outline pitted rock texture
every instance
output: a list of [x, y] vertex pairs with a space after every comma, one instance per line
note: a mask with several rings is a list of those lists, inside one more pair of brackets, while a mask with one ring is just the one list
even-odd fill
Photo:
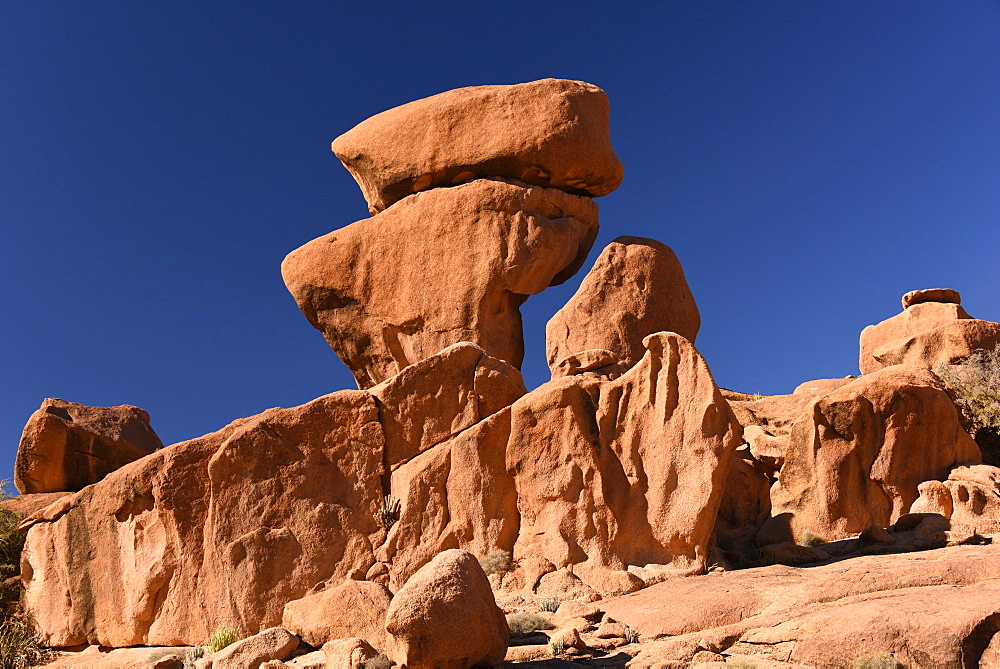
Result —
[[162, 443], [150, 425], [148, 413], [136, 406], [94, 407], [50, 398], [44, 400], [39, 410], [32, 414], [24, 429], [16, 456], [14, 481], [16, 489], [23, 494], [77, 491], [100, 480], [113, 471], [162, 447]]
[[564, 359], [591, 349], [604, 349], [616, 354], [625, 368], [632, 367], [645, 353], [642, 340], [650, 334], [666, 331], [674, 332], [694, 343], [700, 324], [700, 314], [677, 257], [668, 246], [651, 239], [624, 236], [616, 239], [604, 249], [570, 301], [556, 313], [546, 326], [546, 342], [549, 367], [556, 377]]
[[482, 179], [453, 188], [436, 189], [407, 198], [384, 212], [318, 238], [289, 254], [282, 264], [284, 281], [310, 323], [324, 334], [329, 344], [353, 373], [360, 388], [368, 388], [455, 343], [469, 340], [491, 355], [519, 368], [524, 354], [520, 306], [529, 296], [566, 280], [580, 268], [597, 235], [597, 206], [592, 200], [559, 191], [498, 180]]
[[479, 86], [456, 89], [396, 107], [369, 118], [335, 140], [331, 147], [358, 183], [373, 215], [412, 193], [486, 177], [504, 177], [593, 197], [608, 194], [620, 185], [624, 169], [611, 147], [608, 122], [609, 104], [606, 94], [598, 87], [579, 81], [545, 79], [524, 84]]
[[441, 553], [415, 573], [393, 599], [389, 607], [385, 626], [387, 634], [386, 651], [388, 658], [403, 669], [464, 669], [475, 666], [499, 666], [503, 663], [509, 640], [509, 629], [503, 612], [496, 604], [489, 582], [478, 561], [472, 554], [459, 550], [449, 550]]
[[861, 532], [874, 523], [886, 527], [908, 511], [919, 495], [918, 484], [931, 479], [944, 479], [953, 466], [981, 462], [980, 449], [962, 427], [958, 412], [938, 379], [930, 371], [917, 366], [901, 365], [866, 375], [826, 395], [811, 398], [790, 429], [789, 447], [771, 494], [771, 516], [757, 536], [761, 544], [800, 540], [807, 531], [827, 540], [840, 539]]
[[911, 513], [937, 513], [971, 528], [981, 534], [1000, 534], [1000, 468], [980, 464], [953, 468], [945, 481], [932, 480], [919, 484], [920, 497], [911, 505]]

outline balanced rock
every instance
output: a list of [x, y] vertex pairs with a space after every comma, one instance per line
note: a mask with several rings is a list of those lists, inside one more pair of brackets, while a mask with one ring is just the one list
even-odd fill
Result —
[[358, 182], [373, 215], [413, 193], [485, 177], [506, 177], [532, 184], [592, 196], [607, 195], [621, 184], [623, 169], [611, 146], [608, 123], [609, 101], [601, 88], [583, 82], [554, 79], [546, 79], [522, 84], [478, 86], [457, 89], [405, 104], [373, 116], [338, 138], [331, 144], [334, 152]]
[[605, 248], [571, 300], [553, 316], [546, 326], [546, 343], [549, 366], [555, 375], [565, 358], [592, 349], [605, 349], [617, 355], [625, 368], [632, 367], [645, 353], [642, 339], [654, 333], [667, 331], [676, 333], [693, 343], [700, 326], [700, 314], [677, 257], [669, 247], [655, 240], [625, 236], [618, 238]]
[[791, 427], [788, 451], [771, 493], [771, 516], [757, 536], [761, 544], [800, 540], [807, 532], [827, 540], [846, 538], [876, 524], [886, 527], [908, 511], [919, 495], [918, 484], [931, 479], [943, 479], [955, 465], [980, 462], [981, 455], [978, 447], [962, 427], [958, 412], [939, 380], [928, 369], [904, 364], [868, 374], [828, 394], [816, 397], [802, 396], [810, 401]]
[[892, 365], [903, 364], [915, 364], [933, 368], [940, 363], [956, 363], [979, 349], [991, 349], [1000, 343], [1000, 323], [974, 319], [960, 305], [958, 292], [950, 289], [931, 289], [907, 293], [903, 298], [904, 311], [878, 324], [866, 327], [861, 333], [859, 367], [864, 375]]
[[458, 341], [474, 342], [494, 357], [519, 367], [524, 356], [520, 307], [527, 297], [566, 280], [580, 268], [598, 231], [596, 204], [590, 199], [555, 190], [499, 180], [481, 179], [453, 188], [436, 189], [407, 198], [380, 214], [323, 236], [292, 252], [281, 265], [285, 283], [310, 323], [320, 331], [354, 375], [360, 388], [369, 388]]
[[320, 647], [328, 641], [336, 639], [360, 638], [377, 648], [383, 647], [385, 639], [385, 617], [393, 594], [381, 584], [362, 581], [349, 580], [337, 586], [285, 604], [281, 626], [295, 633], [305, 642], [315, 647]]
[[68, 491], [74, 492], [100, 480], [117, 469], [162, 448], [162, 443], [150, 425], [148, 414], [139, 407], [128, 405], [109, 407], [93, 407], [52, 398], [44, 400], [39, 410], [32, 414], [24, 428], [16, 456], [14, 482], [18, 491], [24, 494]]
[[475, 666], [499, 666], [503, 663], [509, 640], [509, 630], [503, 611], [497, 606], [488, 580], [476, 558], [466, 551], [450, 550], [441, 553], [414, 574], [391, 601], [385, 626], [387, 634], [386, 656], [402, 669], [465, 669]]

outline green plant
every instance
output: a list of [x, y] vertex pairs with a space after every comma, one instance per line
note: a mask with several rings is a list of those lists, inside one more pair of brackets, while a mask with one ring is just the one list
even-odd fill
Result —
[[948, 392], [959, 409], [966, 429], [973, 435], [983, 452], [983, 458], [986, 464], [1000, 465], [1000, 343], [994, 349], [976, 351], [959, 364], [941, 363], [936, 370], [939, 377], [945, 384]]
[[539, 602], [539, 610], [546, 612], [555, 613], [558, 609], [561, 603], [555, 600], [547, 599]]
[[800, 546], [811, 547], [819, 546], [827, 543], [824, 538], [806, 529], [800, 536], [798, 543]]
[[758, 392], [756, 392], [751, 395], [752, 399], [751, 401], [758, 401], [763, 400], [764, 396]]
[[238, 641], [242, 638], [240, 631], [235, 625], [227, 623], [219, 626], [211, 635], [209, 642], [208, 649], [210, 654], [214, 654]]
[[898, 669], [901, 665], [890, 653], [881, 653], [871, 657], [862, 657], [855, 659], [854, 663], [855, 669]]
[[501, 550], [497, 550], [489, 553], [479, 558], [480, 564], [486, 574], [488, 575], [496, 573], [502, 574], [508, 571], [512, 568], [512, 558], [509, 552]]
[[8, 615], [0, 619], [0, 669], [21, 669], [40, 664], [51, 658], [51, 652], [40, 646], [39, 640], [31, 624], [19, 615]]
[[551, 639], [548, 644], [548, 650], [549, 654], [553, 657], [557, 657], [565, 652], [565, 648], [564, 644], [561, 640]]
[[390, 661], [386, 655], [382, 654], [374, 658], [367, 660], [364, 665], [364, 669], [389, 669], [394, 666], [391, 660]]
[[374, 515], [376, 522], [383, 528], [387, 530], [400, 518], [401, 502], [390, 495], [386, 495], [383, 499], [383, 503], [376, 511]]
[[546, 630], [553, 629], [554, 625], [546, 618], [537, 614], [522, 612], [518, 612], [507, 617], [507, 620], [511, 635], [524, 634], [540, 630]]

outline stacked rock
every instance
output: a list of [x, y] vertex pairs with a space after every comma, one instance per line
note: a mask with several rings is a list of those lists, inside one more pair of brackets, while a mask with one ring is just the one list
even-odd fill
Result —
[[609, 102], [603, 90], [583, 82], [547, 79], [518, 85], [465, 87], [406, 104], [369, 118], [333, 142], [333, 150], [360, 185], [373, 216], [321, 237], [290, 253], [281, 266], [284, 282], [311, 324], [319, 330], [354, 375], [360, 389], [367, 389], [459, 341], [474, 342], [492, 356], [520, 368], [524, 352], [519, 308], [528, 296], [567, 280], [581, 267], [598, 233], [597, 207], [591, 198], [612, 192], [621, 182], [623, 169], [611, 146], [608, 125]]

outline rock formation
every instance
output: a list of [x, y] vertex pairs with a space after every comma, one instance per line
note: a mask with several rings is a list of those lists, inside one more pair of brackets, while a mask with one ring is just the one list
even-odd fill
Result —
[[138, 407], [127, 405], [111, 407], [91, 407], [49, 397], [29, 419], [24, 429], [17, 452], [14, 481], [17, 490], [23, 494], [77, 491], [104, 478], [109, 473], [162, 447], [162, 443], [150, 425], [148, 414]]
[[903, 296], [903, 312], [878, 324], [866, 327], [861, 333], [859, 366], [862, 374], [867, 374], [888, 366], [900, 364], [915, 364], [933, 368], [940, 363], [956, 363], [979, 349], [991, 349], [1000, 343], [1000, 323], [974, 319], [961, 307], [959, 293], [951, 289], [927, 289], [910, 292]]
[[616, 239], [603, 251], [571, 300], [553, 316], [546, 326], [547, 358], [554, 376], [566, 374], [556, 372], [568, 357], [575, 357], [595, 349], [608, 350], [628, 369], [646, 354], [642, 339], [651, 334], [665, 331], [674, 332], [694, 343], [700, 324], [700, 314], [677, 257], [669, 247], [655, 240], [624, 236]]

